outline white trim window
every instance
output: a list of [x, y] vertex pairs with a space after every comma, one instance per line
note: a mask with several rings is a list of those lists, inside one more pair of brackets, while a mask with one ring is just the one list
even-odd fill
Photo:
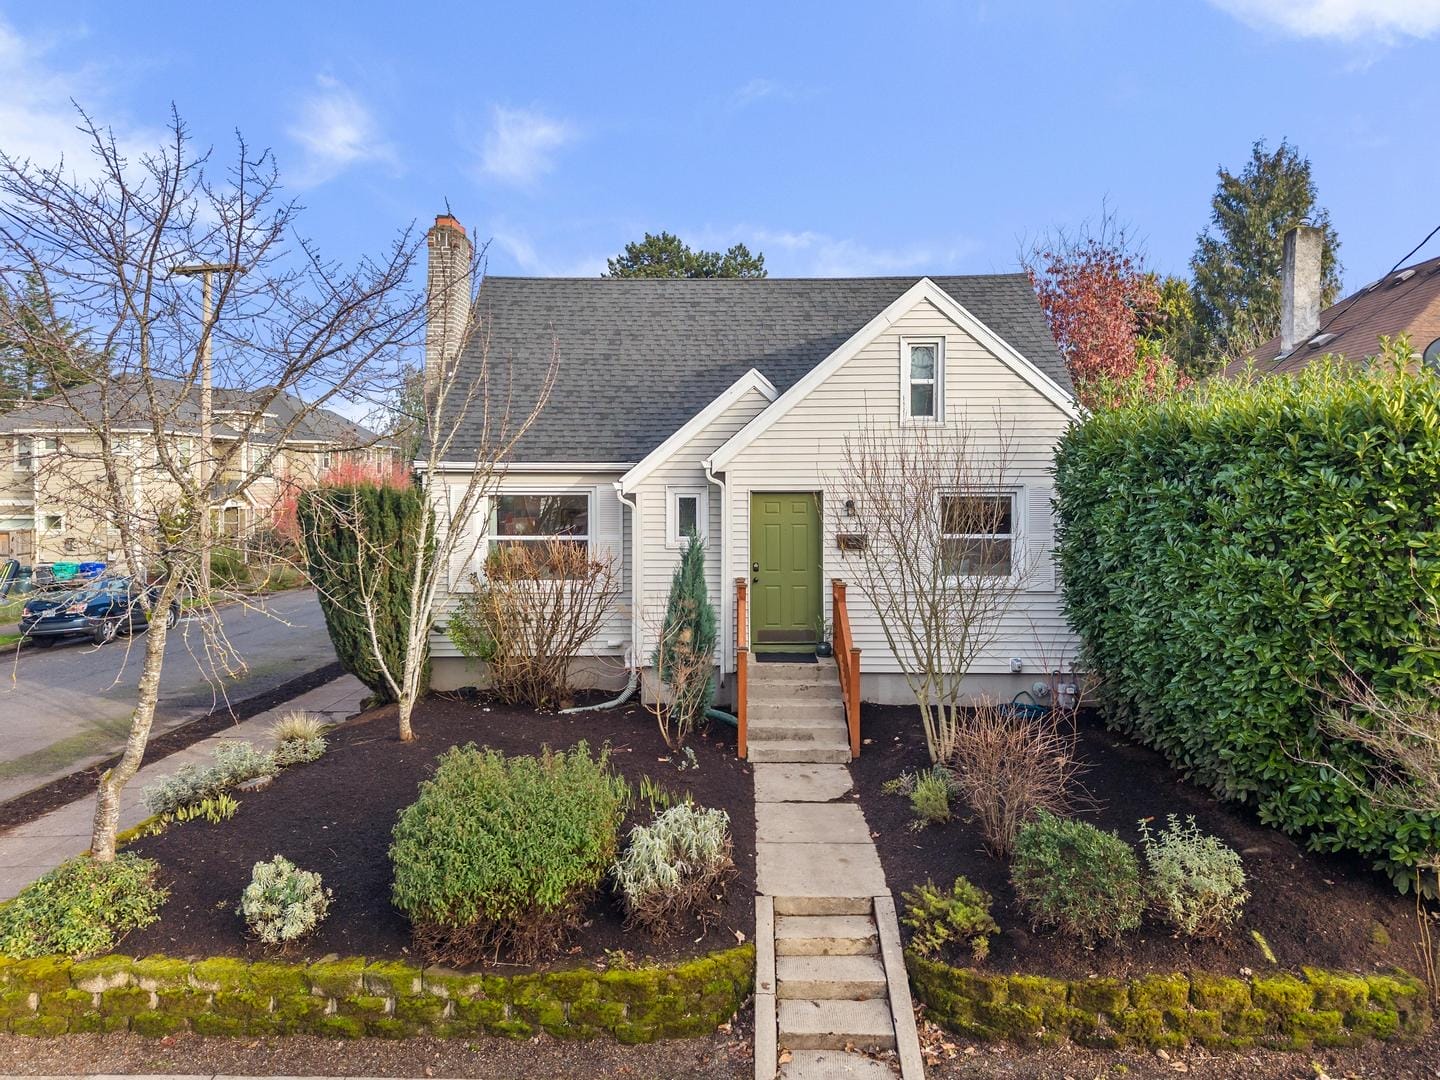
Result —
[[902, 415], [905, 420], [928, 422], [939, 422], [944, 416], [944, 339], [901, 339], [901, 381]]
[[488, 550], [494, 551], [517, 545], [542, 544], [557, 541], [588, 551], [590, 543], [591, 495], [587, 492], [549, 493], [508, 493], [497, 494], [492, 500]]
[[1019, 499], [1016, 491], [988, 494], [941, 494], [939, 498], [940, 532], [940, 556], [944, 574], [948, 577], [992, 577], [1015, 578], [1019, 569]]
[[697, 534], [703, 542], [708, 538], [708, 491], [702, 488], [666, 488], [666, 519], [667, 547], [679, 549], [686, 547], [692, 533]]
[[56, 513], [42, 513], [41, 518], [42, 532], [50, 533], [63, 532], [65, 527], [64, 515]]
[[47, 454], [58, 453], [60, 449], [60, 441], [58, 437], [29, 436], [18, 436], [15, 441], [15, 449], [14, 468], [18, 471], [28, 472], [33, 471], [35, 458]]

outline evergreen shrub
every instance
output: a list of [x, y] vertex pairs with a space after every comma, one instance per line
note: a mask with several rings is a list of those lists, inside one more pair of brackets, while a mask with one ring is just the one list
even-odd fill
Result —
[[169, 892], [156, 884], [157, 863], [123, 851], [111, 862], [98, 862], [86, 855], [70, 859], [22, 889], [12, 902], [0, 907], [0, 955], [19, 959], [63, 954], [78, 958], [110, 951], [128, 931], [154, 923]]
[[1165, 400], [1100, 411], [1067, 433], [1057, 452], [1058, 543], [1067, 615], [1082, 639], [1086, 662], [1103, 679], [1111, 723], [1152, 748], [1223, 798], [1251, 804], [1265, 823], [1305, 836], [1314, 849], [1355, 851], [1408, 888], [1419, 863], [1440, 844], [1440, 815], [1400, 811], [1369, 797], [1365, 780], [1377, 763], [1356, 743], [1328, 738], [1317, 721], [1348, 671], [1382, 695], [1420, 695], [1440, 680], [1440, 650], [1424, 638], [1421, 615], [1440, 592], [1440, 378], [1379, 360], [1362, 374], [1317, 361], [1296, 377], [1213, 381]]
[[415, 578], [417, 546], [421, 543], [422, 520], [430, 513], [423, 490], [411, 485], [358, 481], [301, 492], [297, 510], [310, 578], [316, 585], [321, 608], [337, 657], [344, 668], [366, 685], [378, 703], [395, 700], [378, 662], [360, 599], [365, 592], [373, 596], [383, 617], [377, 618], [375, 630], [386, 666], [397, 678], [403, 666], [410, 616], [410, 588]]
[[1101, 939], [1119, 939], [1124, 932], [1138, 928], [1144, 901], [1138, 862], [1132, 848], [1113, 833], [1105, 832], [1086, 822], [1059, 818], [1042, 809], [1019, 830], [1010, 871], [1016, 895], [1036, 927], [1052, 927], [1088, 946]]
[[583, 741], [567, 752], [544, 751], [540, 756], [509, 757], [471, 745], [453, 748], [440, 758], [433, 778], [421, 784], [418, 800], [402, 812], [393, 832], [394, 904], [411, 919], [416, 945], [428, 959], [463, 965], [500, 954], [523, 963], [559, 946], [614, 861], [618, 845], [618, 828], [631, 797], [626, 782], [610, 771], [607, 750], [593, 756]]

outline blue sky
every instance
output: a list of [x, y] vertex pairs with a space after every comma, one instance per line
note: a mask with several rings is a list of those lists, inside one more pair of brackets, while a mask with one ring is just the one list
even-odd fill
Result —
[[0, 5], [0, 147], [44, 160], [76, 149], [67, 99], [74, 96], [136, 145], [161, 124], [173, 99], [201, 141], [226, 152], [233, 128], [276, 151], [289, 187], [307, 205], [306, 230], [335, 256], [378, 249], [396, 228], [450, 206], [475, 236], [493, 239], [489, 268], [496, 273], [593, 274], [630, 239], [666, 228], [707, 247], [745, 241], [779, 276], [1012, 270], [1023, 238], [1095, 215], [1106, 199], [1144, 240], [1157, 269], [1182, 273], [1206, 218], [1217, 164], [1240, 165], [1253, 139], [1290, 137], [1313, 161], [1320, 194], [1340, 233], [1347, 286], [1358, 286], [1386, 269], [1440, 221], [1440, 91], [1432, 62], [1440, 40], [1440, 0], [1178, 0], [975, 3], [556, 4], [251, 3]]

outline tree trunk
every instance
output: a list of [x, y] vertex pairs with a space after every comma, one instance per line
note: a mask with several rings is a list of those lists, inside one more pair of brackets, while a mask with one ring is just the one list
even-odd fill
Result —
[[400, 741], [405, 742], [413, 741], [414, 736], [411, 724], [411, 718], [414, 702], [414, 694], [407, 692], [403, 692], [397, 705], [398, 719], [398, 733]]
[[137, 694], [124, 753], [119, 763], [103, 775], [100, 781], [92, 827], [91, 855], [98, 862], [111, 862], [115, 859], [121, 793], [140, 768], [154, 718], [168, 630], [167, 621], [174, 589], [167, 584], [151, 613], [152, 621], [146, 636], [146, 649]]

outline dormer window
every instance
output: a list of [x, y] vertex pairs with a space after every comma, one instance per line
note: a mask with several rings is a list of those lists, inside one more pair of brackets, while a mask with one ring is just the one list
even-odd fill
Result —
[[943, 340], [902, 340], [902, 406], [904, 419], [922, 421], [936, 421], [943, 415]]

